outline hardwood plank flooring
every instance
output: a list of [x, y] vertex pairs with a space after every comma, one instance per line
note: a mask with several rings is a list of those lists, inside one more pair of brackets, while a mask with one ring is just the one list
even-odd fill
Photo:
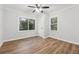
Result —
[[7, 42], [6, 41], [0, 49], [0, 54], [78, 54], [79, 52], [79, 46], [74, 44], [62, 41], [52, 38], [48, 37], [49, 38], [44, 39], [41, 37], [35, 36], [37, 37], [24, 38], [25, 39], [16, 40]]

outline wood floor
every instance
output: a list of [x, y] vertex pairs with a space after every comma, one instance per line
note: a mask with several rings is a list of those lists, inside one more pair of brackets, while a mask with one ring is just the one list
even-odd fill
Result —
[[36, 36], [37, 37], [32, 37], [18, 40], [13, 41], [5, 42], [1, 48], [0, 49], [0, 54], [78, 54], [79, 52], [79, 46], [77, 45], [65, 42], [52, 38], [49, 37], [49, 38], [44, 39], [40, 37]]

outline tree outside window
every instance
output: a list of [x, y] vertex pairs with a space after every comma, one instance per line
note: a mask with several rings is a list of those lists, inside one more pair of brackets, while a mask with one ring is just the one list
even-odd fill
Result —
[[20, 31], [25, 30], [35, 30], [35, 20], [33, 19], [21, 18], [19, 18], [20, 24], [19, 25], [19, 29]]

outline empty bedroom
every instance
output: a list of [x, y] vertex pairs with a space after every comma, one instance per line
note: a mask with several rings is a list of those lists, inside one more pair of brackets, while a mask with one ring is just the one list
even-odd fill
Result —
[[78, 54], [79, 52], [79, 4], [0, 4], [0, 54]]

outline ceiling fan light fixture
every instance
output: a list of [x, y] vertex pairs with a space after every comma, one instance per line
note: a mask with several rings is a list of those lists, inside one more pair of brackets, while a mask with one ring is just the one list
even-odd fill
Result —
[[40, 8], [39, 11], [42, 11], [42, 8]]
[[42, 10], [43, 12], [42, 8], [37, 9], [39, 8], [35, 8], [35, 9], [39, 14]]
[[39, 13], [40, 12], [39, 9], [35, 8], [35, 10]]
[[44, 12], [43, 9], [48, 9], [50, 7], [48, 6], [42, 6], [39, 4], [35, 4], [35, 6], [27, 6], [33, 8], [34, 8], [33, 13], [36, 11], [36, 12], [41, 13], [39, 12], [43, 13]]

